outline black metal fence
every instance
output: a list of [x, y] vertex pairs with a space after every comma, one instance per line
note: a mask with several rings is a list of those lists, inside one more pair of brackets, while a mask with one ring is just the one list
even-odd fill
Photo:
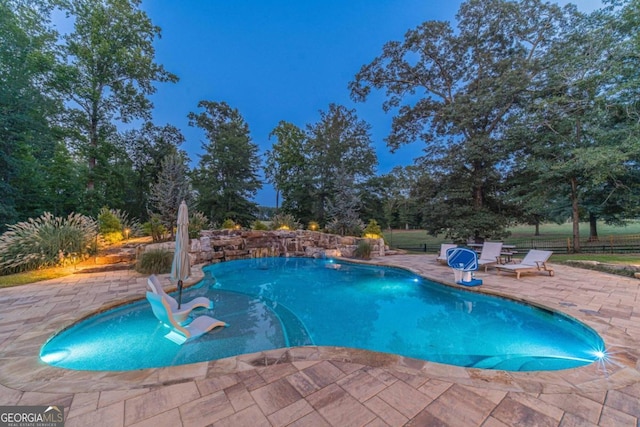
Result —
[[441, 246], [439, 245], [418, 244], [420, 245], [395, 245], [391, 247], [393, 248], [415, 252], [439, 252]]
[[[602, 237], [593, 240], [585, 239], [580, 239], [580, 250], [584, 253], [640, 253], [640, 235], [627, 235], [623, 236], [610, 236]], [[547, 240], [537, 239], [513, 239], [507, 243], [516, 245], [516, 247], [523, 250], [536, 249], [552, 250], [561, 253], [573, 253], [573, 239], [568, 238], [566, 239]]]
[[[581, 252], [586, 253], [640, 253], [640, 235], [623, 235], [619, 236], [612, 236], [600, 237], [596, 240], [585, 239], [580, 241]], [[561, 239], [554, 239], [522, 238], [520, 239], [508, 239], [504, 241], [505, 244], [514, 245], [517, 252], [525, 252], [531, 249], [551, 250], [557, 253], [573, 253], [573, 239], [569, 238]], [[434, 244], [405, 245], [394, 246], [399, 249], [415, 252], [435, 253], [439, 253], [440, 249], [440, 243]]]

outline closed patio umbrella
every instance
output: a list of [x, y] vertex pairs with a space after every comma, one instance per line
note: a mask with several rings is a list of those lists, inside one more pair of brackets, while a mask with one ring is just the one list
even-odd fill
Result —
[[182, 292], [183, 281], [189, 278], [191, 272], [190, 267], [189, 253], [188, 216], [188, 209], [185, 201], [182, 201], [179, 208], [178, 212], [176, 236], [175, 249], [170, 278], [173, 282], [177, 282], [179, 294], [178, 299], [178, 307], [180, 309]]

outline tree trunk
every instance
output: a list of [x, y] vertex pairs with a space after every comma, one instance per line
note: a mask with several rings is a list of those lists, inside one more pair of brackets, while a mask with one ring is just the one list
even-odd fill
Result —
[[[479, 179], [474, 181], [473, 196], [473, 201], [475, 211], [479, 211], [483, 208], [484, 202], [484, 196], [483, 187]], [[473, 237], [474, 243], [480, 244], [484, 243], [484, 236], [481, 236], [478, 230], [476, 230]], [[479, 173], [477, 172], [480, 168], [480, 166], [476, 166], [475, 168], [476, 174], [476, 178]]]
[[[571, 194], [572, 208], [573, 230], [573, 240], [574, 238], [573, 246], [574, 252], [577, 253], [581, 252], [580, 242], [579, 227], [579, 211], [578, 188], [578, 183], [576, 177], [571, 177]], [[581, 139], [581, 120], [578, 118], [576, 121], [575, 131], [576, 135], [576, 142], [580, 145]]]
[[535, 230], [534, 235], [536, 236], [540, 236], [540, 225], [539, 221], [536, 221], [535, 224]]
[[594, 213], [590, 212], [589, 215], [589, 220], [590, 230], [589, 241], [598, 241], [599, 239], [597, 229], [597, 217]]
[[97, 162], [96, 157], [98, 146], [98, 104], [97, 100], [94, 100], [90, 117], [89, 130], [89, 143], [90, 145], [88, 163], [89, 169], [87, 185], [87, 190], [91, 191], [95, 189], [94, 173]]
[[573, 251], [577, 253], [581, 252], [580, 244], [579, 223], [579, 208], [577, 186], [577, 180], [574, 176], [571, 180], [571, 191], [572, 211], [573, 233]]
[[478, 210], [482, 209], [484, 201], [482, 185], [478, 184], [474, 185], [473, 194], [473, 199], [474, 207], [477, 211]]

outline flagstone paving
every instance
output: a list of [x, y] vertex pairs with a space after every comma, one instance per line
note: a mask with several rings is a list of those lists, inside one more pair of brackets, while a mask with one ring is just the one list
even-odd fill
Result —
[[[556, 265], [555, 276], [532, 274], [517, 280], [511, 275], [499, 275], [494, 271], [477, 273], [485, 284], [469, 291], [489, 293], [524, 300], [574, 316], [598, 331], [605, 341], [610, 358], [606, 363], [559, 371], [541, 372], [510, 372], [462, 368], [353, 349], [312, 346], [278, 350], [183, 366], [122, 372], [88, 372], [54, 368], [39, 361], [39, 349], [52, 334], [86, 316], [144, 295], [146, 277], [131, 271], [77, 274], [54, 280], [0, 290], [0, 405], [60, 405], [65, 408], [66, 426], [136, 426], [315, 426], [486, 426], [640, 426], [640, 280]], [[371, 262], [403, 267], [447, 285], [454, 281], [451, 270], [435, 262], [435, 255], [396, 255], [376, 259]], [[196, 265], [194, 278], [203, 277]]]

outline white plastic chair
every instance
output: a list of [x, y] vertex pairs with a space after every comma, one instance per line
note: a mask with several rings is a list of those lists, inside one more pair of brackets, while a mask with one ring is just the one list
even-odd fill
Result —
[[203, 315], [195, 318], [192, 322], [183, 327], [173, 316], [168, 303], [166, 299], [161, 296], [151, 292], [146, 292], [146, 296], [151, 306], [153, 312], [160, 322], [171, 329], [164, 337], [177, 344], [181, 345], [187, 341], [194, 339], [215, 328], [221, 326], [226, 326], [228, 325], [224, 322], [209, 316]]
[[152, 275], [148, 278], [147, 282], [149, 289], [155, 294], [160, 296], [167, 301], [173, 316], [180, 322], [184, 322], [192, 310], [196, 308], [202, 308], [213, 309], [213, 302], [209, 299], [205, 297], [197, 297], [190, 301], [181, 303], [180, 308], [177, 300], [165, 292], [156, 275]]

